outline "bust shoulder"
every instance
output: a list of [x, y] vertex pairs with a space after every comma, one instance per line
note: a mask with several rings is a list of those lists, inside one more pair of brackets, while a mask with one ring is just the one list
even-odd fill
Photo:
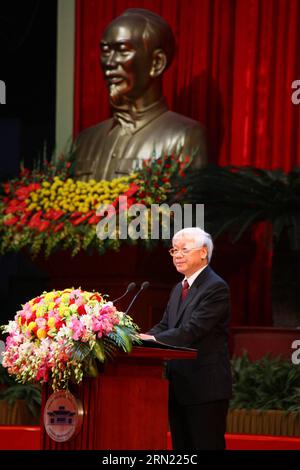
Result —
[[200, 122], [181, 114], [171, 111], [168, 110], [167, 112], [163, 114], [163, 118], [173, 124], [173, 126], [179, 128], [177, 129], [185, 130], [192, 129], [197, 130], [204, 131], [204, 127]]
[[112, 125], [112, 118], [108, 119], [100, 122], [81, 131], [77, 138], [77, 143], [80, 144], [84, 141], [86, 141], [93, 140], [99, 136], [100, 138], [104, 133], [106, 134], [108, 130]]

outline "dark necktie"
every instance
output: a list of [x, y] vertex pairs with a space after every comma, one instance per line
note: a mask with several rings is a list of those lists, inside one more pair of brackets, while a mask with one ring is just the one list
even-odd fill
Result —
[[182, 288], [181, 299], [184, 300], [185, 300], [186, 297], [188, 293], [189, 287], [188, 281], [185, 278]]

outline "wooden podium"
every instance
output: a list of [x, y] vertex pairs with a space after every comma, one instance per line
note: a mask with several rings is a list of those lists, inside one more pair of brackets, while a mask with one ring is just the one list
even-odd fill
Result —
[[[80, 431], [74, 439], [64, 443], [59, 443], [52, 440], [45, 431], [44, 424], [41, 425], [41, 449], [46, 450], [155, 450], [166, 450], [168, 425], [168, 381], [164, 377], [164, 361], [172, 359], [195, 359], [198, 353], [191, 350], [135, 346], [131, 354], [120, 353], [115, 360], [106, 364], [97, 378], [85, 379], [83, 383], [70, 391], [82, 401], [84, 411], [83, 424]], [[46, 401], [52, 392], [49, 387], [45, 387], [43, 395], [42, 414]]]

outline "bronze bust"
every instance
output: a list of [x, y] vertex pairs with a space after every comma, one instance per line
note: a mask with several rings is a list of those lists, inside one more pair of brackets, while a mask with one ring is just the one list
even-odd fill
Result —
[[110, 179], [130, 173], [133, 168], [134, 162], [149, 158], [154, 154], [158, 157], [162, 155], [189, 155], [194, 154], [193, 165], [197, 168], [206, 162], [206, 144], [203, 127], [196, 121], [168, 110], [162, 92], [162, 75], [173, 59], [175, 47], [175, 40], [171, 29], [164, 19], [151, 11], [142, 9], [128, 9], [108, 25], [101, 41], [101, 53], [100, 58], [105, 80], [108, 86], [113, 117], [84, 130], [77, 139], [76, 156], [76, 172], [80, 179]]

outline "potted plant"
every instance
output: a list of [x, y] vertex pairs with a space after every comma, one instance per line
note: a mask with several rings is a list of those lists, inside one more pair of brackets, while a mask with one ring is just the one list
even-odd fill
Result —
[[233, 243], [238, 241], [244, 233], [248, 231], [260, 222], [266, 222], [270, 228], [270, 244], [273, 248], [272, 273], [272, 290], [273, 324], [277, 326], [287, 326], [292, 327], [300, 325], [300, 168], [295, 168], [289, 174], [279, 170], [265, 170], [248, 167], [220, 167], [213, 165], [209, 165], [190, 174], [187, 181], [187, 191], [184, 197], [188, 203], [205, 203], [205, 221], [207, 230], [216, 238], [221, 234], [227, 233]]
[[41, 389], [39, 386], [30, 384], [18, 384], [12, 377], [8, 375], [7, 371], [0, 363], [0, 425], [38, 425], [40, 418], [41, 394]]
[[232, 367], [234, 380], [233, 393], [227, 420], [227, 431], [231, 433], [259, 434], [272, 435], [300, 436], [300, 369], [291, 362], [278, 357], [273, 359], [267, 355], [257, 361], [251, 362], [245, 352], [241, 357], [235, 357], [232, 361]]

